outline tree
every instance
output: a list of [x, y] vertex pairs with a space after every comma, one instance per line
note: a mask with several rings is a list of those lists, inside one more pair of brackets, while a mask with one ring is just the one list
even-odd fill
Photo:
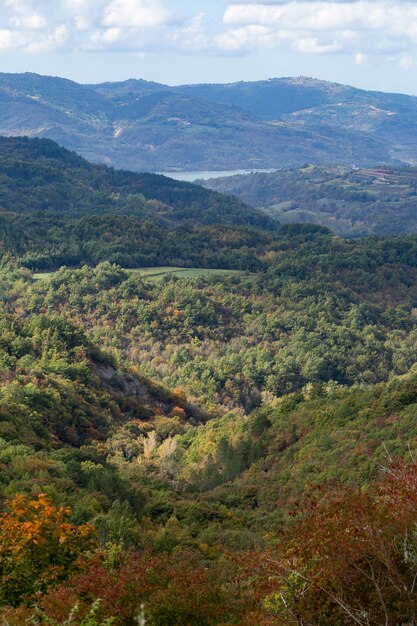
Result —
[[417, 625], [417, 461], [408, 465], [400, 464], [388, 468], [386, 477], [368, 490], [345, 489], [339, 492], [320, 492], [320, 499], [314, 499], [307, 512], [287, 539], [285, 550], [279, 561], [272, 566], [278, 581], [278, 589], [267, 597], [266, 603], [282, 624], [304, 626], [312, 623], [327, 626], [390, 626], [402, 624]]
[[0, 603], [15, 605], [26, 600], [36, 592], [45, 590], [49, 585], [61, 581], [71, 574], [80, 569], [83, 556], [96, 546], [94, 526], [87, 524], [78, 527], [70, 523], [71, 509], [67, 507], [54, 507], [46, 494], [41, 494], [33, 501], [22, 495], [16, 495], [13, 499], [6, 502], [7, 509], [0, 518]]

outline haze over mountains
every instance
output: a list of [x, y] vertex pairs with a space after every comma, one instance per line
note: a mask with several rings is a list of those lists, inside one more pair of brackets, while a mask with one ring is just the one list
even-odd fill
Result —
[[282, 78], [250, 83], [187, 85], [175, 87], [139, 80], [93, 85], [81, 85], [68, 80], [26, 73], [22, 74], [0, 74], [0, 134], [48, 137], [94, 161], [140, 171], [259, 168], [300, 166], [306, 163], [339, 163], [349, 165], [366, 166], [383, 163], [398, 164], [417, 164], [417, 140], [415, 136], [417, 121], [417, 97], [365, 91], [342, 85], [306, 78]]

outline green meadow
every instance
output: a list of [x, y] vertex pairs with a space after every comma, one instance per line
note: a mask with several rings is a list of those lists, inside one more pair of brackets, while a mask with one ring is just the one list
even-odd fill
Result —
[[[143, 276], [152, 280], [160, 280], [168, 275], [172, 275], [184, 278], [192, 278], [204, 275], [215, 275], [242, 274], [243, 272], [238, 270], [220, 269], [194, 268], [187, 268], [163, 266], [159, 266], [157, 267], [151, 267], [128, 269], [127, 271], [138, 273]], [[34, 274], [34, 280], [42, 280], [47, 279], [54, 273], [50, 272], [40, 272]]]

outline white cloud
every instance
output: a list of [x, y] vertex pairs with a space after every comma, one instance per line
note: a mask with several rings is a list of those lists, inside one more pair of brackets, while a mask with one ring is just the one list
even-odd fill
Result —
[[201, 12], [196, 15], [187, 23], [180, 28], [174, 29], [171, 34], [170, 40], [173, 45], [181, 49], [201, 50], [209, 48], [210, 40], [205, 30], [205, 12]]
[[127, 28], [140, 28], [160, 26], [167, 22], [170, 14], [167, 10], [154, 0], [113, 0], [104, 10], [103, 25], [112, 27], [113, 26]]
[[411, 56], [406, 55], [401, 57], [400, 57], [398, 61], [398, 65], [403, 69], [409, 70], [414, 64], [413, 60]]
[[325, 43], [320, 43], [318, 37], [308, 37], [310, 38], [298, 39], [293, 42], [293, 48], [299, 51], [304, 53], [315, 54], [320, 54], [340, 52], [342, 49], [342, 44], [337, 41], [331, 43], [323, 44]]
[[[107, 49], [140, 51], [144, 41], [148, 47], [156, 48], [164, 39], [169, 40], [173, 37], [170, 28], [171, 12], [162, 4], [165, 0], [0, 0], [0, 50], [20, 48], [31, 54], [57, 50], [71, 51], [76, 50]], [[172, 27], [178, 30], [187, 26], [188, 22], [185, 18], [183, 22]], [[165, 28], [167, 32], [161, 33]]]
[[395, 58], [396, 65], [404, 69], [412, 67], [416, 56], [417, 32], [417, 3], [406, 0], [265, 0], [260, 1], [230, 0], [220, 15], [212, 10], [214, 3], [221, 7], [225, 0], [218, 0], [208, 3], [203, 0], [189, 0], [188, 5], [178, 0], [0, 0], [0, 50], [22, 49], [32, 54], [48, 51], [100, 50], [142, 52], [172, 49], [232, 55], [245, 54], [255, 49], [277, 49], [299, 54], [349, 54], [357, 65], [370, 65], [374, 56], [381, 55], [385, 58]]
[[96, 31], [91, 34], [90, 40], [93, 44], [97, 44], [97, 47], [104, 47], [108, 44], [112, 44], [118, 42], [122, 35], [121, 29], [117, 27], [112, 27], [114, 28], [109, 28], [103, 31]]
[[355, 56], [355, 61], [358, 66], [360, 66], [364, 65], [367, 61], [367, 55], [362, 52], [358, 52]]
[[18, 29], [31, 30], [35, 30], [43, 28], [47, 25], [47, 20], [43, 16], [38, 13], [31, 13], [31, 14], [20, 16], [14, 16], [10, 21], [11, 24]]
[[14, 36], [14, 32], [10, 30], [2, 29], [0, 29], [0, 50], [4, 50], [9, 49], [15, 47], [16, 42]]
[[214, 42], [214, 46], [219, 48], [223, 51], [233, 53], [257, 46], [269, 47], [269, 46], [273, 45], [273, 37], [271, 37], [270, 30], [266, 26], [251, 24], [244, 27], [232, 30], [215, 37]]
[[62, 48], [66, 44], [68, 37], [68, 31], [65, 25], [58, 25], [53, 31], [53, 32], [41, 38], [33, 40], [26, 41], [25, 45], [25, 49], [29, 54], [39, 53], [43, 53]]
[[[235, 3], [227, 7], [223, 16], [223, 23], [230, 29], [217, 43], [228, 40], [243, 28], [263, 27], [268, 29], [269, 39], [273, 38], [277, 45], [284, 40], [288, 41], [292, 48], [304, 53], [333, 53], [344, 52], [354, 54], [384, 54], [405, 51], [417, 43], [417, 4], [408, 1], [400, 2], [396, 0], [359, 0], [335, 2], [328, 0], [292, 0], [287, 2]], [[262, 32], [258, 41], [252, 37], [253, 47], [262, 46], [266, 35]], [[242, 50], [247, 47], [247, 42], [242, 42]]]

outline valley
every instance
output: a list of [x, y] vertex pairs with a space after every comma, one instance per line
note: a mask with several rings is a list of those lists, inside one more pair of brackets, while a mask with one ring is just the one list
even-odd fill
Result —
[[[366, 96], [371, 120], [352, 118], [343, 132], [382, 132], [380, 95], [304, 79], [271, 81], [261, 102], [248, 84], [172, 88], [162, 98], [159, 84], [139, 82], [81, 86], [24, 75], [8, 79], [4, 108], [10, 111], [10, 98], [28, 108], [27, 81], [32, 80], [30, 121], [53, 106], [63, 144], [72, 135], [72, 151], [45, 137], [0, 137], [0, 588], [0, 618], [9, 626], [110, 626], [227, 626], [353, 626], [393, 626], [416, 623], [417, 387], [417, 285], [416, 168], [402, 164], [375, 165], [364, 151], [363, 167], [342, 161], [335, 165], [327, 143], [324, 164], [291, 162], [285, 169], [201, 181], [200, 185], [155, 174], [121, 170], [87, 160], [74, 149], [86, 154], [93, 121], [97, 137], [107, 125], [108, 107], [123, 107], [135, 120], [146, 114], [154, 133], [172, 105], [184, 107], [190, 97], [196, 119], [205, 119], [220, 138], [230, 102], [237, 127], [243, 118], [253, 132], [279, 112], [287, 124], [317, 124], [316, 116], [298, 108], [309, 102], [327, 112], [343, 98], [356, 106]], [[413, 108], [415, 99], [395, 97], [383, 106]], [[191, 132], [183, 117], [169, 123], [182, 126], [172, 137]], [[269, 90], [282, 96], [276, 109], [267, 98]], [[71, 133], [67, 128], [68, 104], [71, 100]], [[246, 145], [233, 144], [243, 159]], [[86, 126], [76, 132], [80, 115]], [[200, 167], [217, 162], [215, 154]], [[109, 161], [116, 154], [108, 143]]]

